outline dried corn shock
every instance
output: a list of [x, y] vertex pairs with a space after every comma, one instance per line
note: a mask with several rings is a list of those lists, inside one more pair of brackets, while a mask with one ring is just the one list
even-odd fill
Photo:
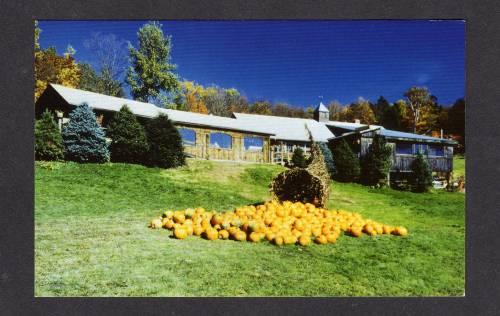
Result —
[[275, 201], [270, 201], [257, 206], [251, 205], [237, 208], [233, 211], [219, 213], [214, 211], [207, 211], [203, 208], [189, 209], [178, 211], [166, 211], [161, 217], [151, 220], [150, 228], [162, 228], [173, 230], [175, 238], [183, 239], [191, 235], [200, 236], [208, 240], [227, 239], [256, 242], [266, 240], [277, 245], [290, 244], [298, 244], [305, 246], [313, 241], [319, 244], [335, 243], [338, 237], [343, 233], [359, 238], [363, 233], [372, 236], [385, 234], [389, 235], [406, 236], [408, 233], [406, 228], [400, 226], [396, 227], [384, 224], [368, 219], [364, 219], [360, 214], [337, 210], [329, 210], [317, 207], [310, 203], [294, 202], [286, 201], [282, 203]]

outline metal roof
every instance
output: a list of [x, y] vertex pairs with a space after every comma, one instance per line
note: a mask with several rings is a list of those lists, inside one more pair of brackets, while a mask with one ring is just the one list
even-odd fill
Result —
[[250, 122], [242, 122], [233, 118], [224, 117], [204, 114], [160, 108], [153, 104], [127, 99], [109, 96], [105, 95], [78, 89], [70, 88], [55, 84], [50, 84], [60, 96], [70, 104], [76, 106], [86, 102], [93, 109], [116, 112], [120, 110], [123, 105], [127, 105], [131, 111], [137, 116], [148, 118], [154, 118], [160, 113], [166, 114], [173, 122], [203, 126], [231, 130], [269, 135], [274, 135], [269, 130], [255, 125]]
[[380, 132], [381, 135], [387, 137], [385, 138], [400, 139], [404, 139], [421, 141], [430, 142], [437, 142], [441, 143], [456, 144], [457, 142], [452, 140], [440, 138], [433, 137], [411, 133], [396, 131], [395, 130], [381, 129]]
[[323, 142], [327, 142], [329, 138], [333, 138], [335, 135], [324, 124], [312, 119], [294, 118], [263, 115], [240, 113], [233, 113], [233, 115], [238, 121], [250, 123], [274, 133], [276, 135], [270, 137], [274, 139], [281, 140], [309, 142], [309, 135], [308, 128], [311, 133], [314, 141]]
[[384, 127], [377, 125], [372, 125], [357, 123], [346, 122], [336, 121], [328, 121], [323, 123], [326, 124], [326, 125], [343, 129], [354, 131], [354, 130], [363, 129], [384, 129]]
[[322, 112], [329, 112], [328, 108], [326, 108], [326, 107], [321, 101], [320, 103], [315, 110], [315, 111]]
[[410, 140], [430, 142], [435, 142], [452, 144], [456, 144], [456, 142], [452, 140], [445, 139], [410, 133], [386, 129], [382, 126], [376, 125], [372, 125], [357, 123], [334, 121], [330, 121], [323, 123], [329, 126], [345, 129], [354, 132], [360, 132], [377, 131], [381, 135], [389, 139], [395, 139]]

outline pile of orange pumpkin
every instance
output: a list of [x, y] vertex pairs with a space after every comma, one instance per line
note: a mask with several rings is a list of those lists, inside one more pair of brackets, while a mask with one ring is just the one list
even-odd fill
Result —
[[224, 212], [207, 211], [203, 208], [191, 208], [175, 211], [165, 211], [162, 216], [152, 220], [149, 227], [158, 229], [163, 228], [173, 231], [174, 238], [183, 239], [191, 235], [203, 237], [208, 240], [227, 239], [256, 242], [266, 240], [276, 245], [295, 244], [306, 246], [313, 242], [320, 244], [335, 243], [339, 236], [343, 233], [356, 237], [361, 237], [363, 233], [370, 236], [387, 235], [406, 236], [408, 233], [407, 229], [401, 226], [391, 226], [368, 219], [364, 219], [360, 214], [338, 210], [329, 210], [315, 207], [313, 204], [287, 201], [280, 203], [276, 201], [270, 201], [256, 207], [252, 205], [239, 207], [232, 211]]

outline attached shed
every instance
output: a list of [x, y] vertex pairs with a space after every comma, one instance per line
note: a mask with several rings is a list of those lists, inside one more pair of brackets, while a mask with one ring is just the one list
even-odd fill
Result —
[[418, 152], [424, 154], [433, 171], [448, 177], [453, 170], [453, 148], [458, 142], [449, 139], [439, 138], [385, 129], [383, 126], [330, 121], [326, 125], [337, 133], [337, 137], [330, 139], [329, 143], [333, 148], [342, 139], [346, 140], [361, 159], [367, 153], [375, 135], [382, 135], [393, 149], [391, 173], [406, 173], [411, 172], [411, 164], [415, 158]]
[[87, 103], [93, 109], [100, 124], [105, 129], [115, 112], [119, 111], [123, 105], [127, 105], [142, 123], [162, 113], [167, 115], [178, 129], [184, 144], [184, 149], [187, 155], [192, 157], [209, 159], [260, 162], [270, 162], [270, 137], [274, 134], [268, 130], [254, 126], [250, 123], [241, 122], [231, 118], [160, 108], [152, 104], [126, 99], [108, 96], [78, 89], [70, 88], [55, 84], [50, 84], [35, 104], [35, 113], [38, 118], [46, 108], [55, 113], [60, 125], [68, 121], [69, 114], [78, 104]]

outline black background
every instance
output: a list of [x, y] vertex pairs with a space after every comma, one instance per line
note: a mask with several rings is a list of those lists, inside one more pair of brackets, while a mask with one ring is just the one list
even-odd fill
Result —
[[[403, 0], [369, 1], [257, 1], [253, 0], [231, 1], [216, 0], [212, 1], [123, 1], [112, 0], [90, 1], [0, 1], [0, 315], [48, 314], [52, 315], [95, 314], [195, 314], [199, 315], [214, 314], [246, 315], [251, 314], [319, 314], [396, 315], [415, 314], [498, 315], [500, 298], [498, 282], [500, 269], [499, 255], [500, 169], [500, 81], [500, 3], [496, 1], [409, 1]], [[466, 199], [466, 291], [464, 297], [452, 298], [34, 298], [34, 149], [33, 131], [34, 115], [33, 88], [33, 39], [34, 19], [147, 19], [237, 19], [466, 19], [466, 82], [466, 137], [467, 156], [466, 167], [467, 188]]]

